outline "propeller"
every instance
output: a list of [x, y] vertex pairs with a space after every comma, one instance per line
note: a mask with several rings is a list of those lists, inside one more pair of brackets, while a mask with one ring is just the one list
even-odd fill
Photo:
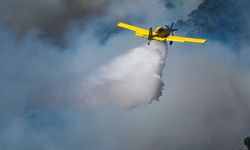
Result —
[[165, 25], [167, 29], [169, 29], [171, 28], [167, 25]]
[[[174, 33], [172, 32], [177, 31], [179, 30], [177, 29], [172, 28], [174, 27], [174, 23], [172, 21], [172, 25], [171, 23], [170, 27], [167, 25], [165, 25], [167, 29], [169, 29], [171, 33], [172, 36], [174, 36]], [[170, 41], [170, 45], [174, 44], [173, 43], [173, 41]]]

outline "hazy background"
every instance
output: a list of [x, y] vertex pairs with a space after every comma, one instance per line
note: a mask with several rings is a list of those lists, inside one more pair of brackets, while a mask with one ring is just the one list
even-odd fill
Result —
[[[153, 1], [137, 0], [133, 1], [95, 0], [90, 1], [80, 0], [58, 0], [50, 1], [38, 0], [34, 1], [30, 0], [0, 0], [0, 150], [27, 150], [31, 149], [44, 150], [66, 150], [70, 149], [81, 150], [118, 150], [139, 150], [160, 150], [171, 149], [176, 150], [191, 149], [195, 150], [205, 149], [209, 150], [234, 149], [244, 148], [243, 143], [243, 138], [250, 134], [250, 92], [250, 74], [249, 15], [249, 1], [197, 0], [165, 0]], [[120, 103], [101, 96], [99, 92], [91, 91], [97, 97], [94, 105], [88, 103], [89, 99], [85, 97], [86, 90], [84, 81], [97, 72], [99, 68], [108, 64], [117, 58], [122, 58], [129, 52], [146, 46], [147, 40], [133, 37], [133, 33], [118, 29], [115, 26], [120, 20], [146, 28], [177, 22], [176, 27], [180, 29], [175, 35], [186, 35], [207, 38], [208, 42], [204, 45], [184, 43], [175, 43], [168, 48], [168, 55], [163, 73], [164, 90], [159, 100], [146, 105], [144, 103], [129, 111]], [[136, 89], [145, 95], [147, 86]], [[139, 80], [144, 81], [142, 76]]]

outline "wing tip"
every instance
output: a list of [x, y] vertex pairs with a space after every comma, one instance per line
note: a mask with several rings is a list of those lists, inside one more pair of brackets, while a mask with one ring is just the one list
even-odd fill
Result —
[[118, 25], [117, 26], [121, 27], [122, 26], [126, 23], [120, 22], [116, 24]]
[[208, 41], [206, 39], [202, 39], [202, 44], [204, 44]]

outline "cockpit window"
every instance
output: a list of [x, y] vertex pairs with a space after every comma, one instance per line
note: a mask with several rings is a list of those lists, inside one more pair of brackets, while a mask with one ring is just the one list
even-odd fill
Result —
[[164, 28], [159, 28], [158, 31], [159, 32], [165, 31], [162, 29]]

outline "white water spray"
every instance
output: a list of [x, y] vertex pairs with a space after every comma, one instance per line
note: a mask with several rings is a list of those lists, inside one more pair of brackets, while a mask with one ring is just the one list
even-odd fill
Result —
[[142, 104], [150, 103], [153, 100], [158, 100], [162, 93], [162, 89], [164, 85], [161, 77], [162, 75], [162, 71], [165, 65], [165, 61], [167, 52], [167, 44], [162, 42], [153, 42], [149, 45], [138, 47], [129, 51], [120, 57], [116, 58], [106, 65], [99, 68], [96, 72], [92, 74], [84, 84], [87, 89], [85, 94], [87, 95], [87, 99], [91, 102], [98, 103], [101, 101], [111, 101], [117, 103], [122, 107], [126, 109], [130, 109]]

